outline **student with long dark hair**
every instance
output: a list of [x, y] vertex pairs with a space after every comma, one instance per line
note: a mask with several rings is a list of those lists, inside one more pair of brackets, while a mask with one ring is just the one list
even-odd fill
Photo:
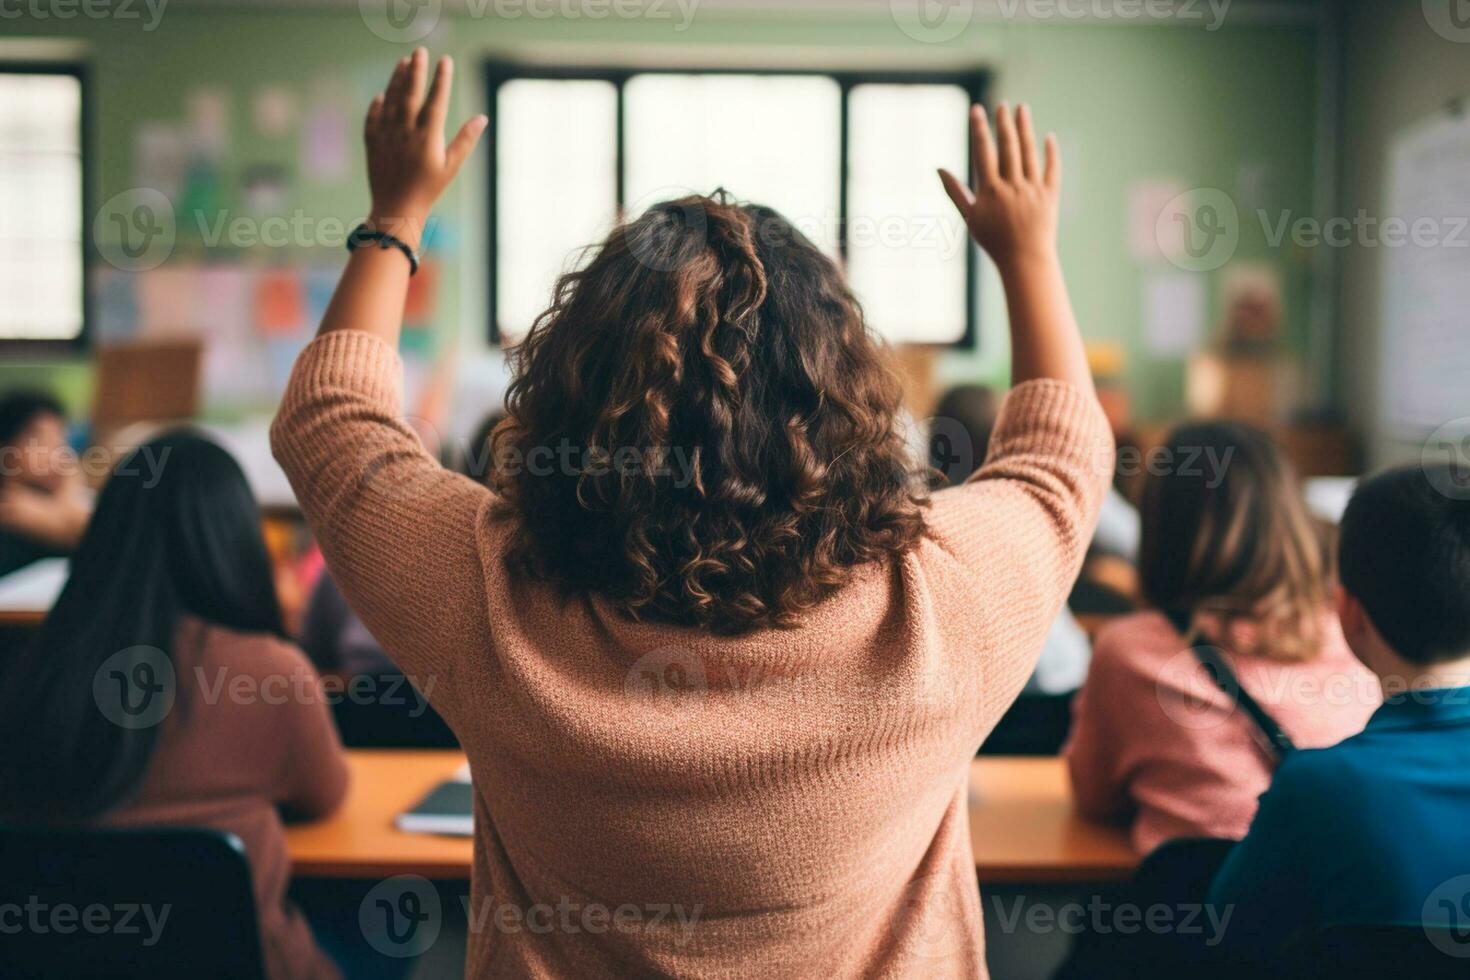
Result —
[[71, 576], [33, 644], [4, 660], [0, 703], [0, 820], [23, 823], [210, 826], [235, 833], [245, 843], [257, 896], [264, 954], [272, 978], [330, 978], [336, 970], [316, 947], [306, 922], [284, 897], [290, 874], [281, 816], [308, 818], [328, 814], [346, 794], [346, 763], [317, 676], [303, 655], [286, 641], [256, 503], [238, 463], [219, 446], [192, 432], [176, 431], [143, 444], [122, 460], [100, 494], [95, 514], [72, 562]]
[[515, 351], [507, 421], [496, 431], [493, 488], [442, 469], [401, 421], [401, 365], [396, 352], [413, 255], [429, 211], [486, 127], [479, 116], [445, 146], [450, 63], [430, 77], [423, 49], [403, 60], [368, 112], [366, 135], [373, 207], [315, 341], [301, 354], [273, 428], [273, 444], [345, 597], [407, 674], [436, 681], [430, 699], [464, 744], [474, 773], [476, 824], [467, 976], [985, 976], [982, 923], [966, 812], [973, 754], [1024, 684], [1077, 571], [1112, 469], [1112, 437], [1095, 395], [1055, 249], [1060, 172], [1053, 141], [1042, 155], [1027, 110], [997, 109], [998, 144], [982, 109], [971, 113], [976, 178], [970, 186], [946, 172], [942, 181], [975, 238], [996, 259], [1008, 292], [1015, 382], [995, 428], [989, 462], [966, 485], [932, 493], [902, 434], [900, 380], [835, 263], [771, 209], [702, 196], [662, 203], [619, 228], [555, 288], [553, 304]]
[[1298, 747], [1326, 746], [1361, 730], [1377, 703], [1377, 685], [1348, 649], [1330, 602], [1332, 578], [1328, 538], [1309, 513], [1292, 467], [1267, 433], [1237, 422], [1203, 422], [1180, 426], [1164, 441], [1143, 491], [1139, 571], [1148, 610], [1123, 618], [1100, 632], [1087, 680], [1074, 703], [1074, 726], [1066, 752], [1079, 809], [1090, 817], [1127, 824], [1140, 853], [1176, 837], [1241, 837], [1247, 828], [1277, 760], [1260, 727], [1211, 676], [1190, 648], [1198, 643], [1218, 650], [1242, 688]]

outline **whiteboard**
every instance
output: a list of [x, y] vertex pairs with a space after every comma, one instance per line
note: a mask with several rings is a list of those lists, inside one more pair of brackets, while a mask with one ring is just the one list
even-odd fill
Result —
[[1366, 226], [1356, 232], [1356, 245], [1378, 248], [1384, 255], [1382, 374], [1380, 417], [1385, 429], [1413, 439], [1470, 416], [1470, 119], [1445, 115], [1411, 129], [1397, 139], [1391, 151], [1387, 208], [1376, 229]]

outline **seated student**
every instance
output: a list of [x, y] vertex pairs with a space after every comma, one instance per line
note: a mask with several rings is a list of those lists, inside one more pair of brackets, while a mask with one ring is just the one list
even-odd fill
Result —
[[90, 513], [88, 496], [68, 443], [64, 409], [55, 398], [40, 392], [17, 392], [0, 399], [0, 576], [41, 558], [67, 554], [77, 547]]
[[[110, 826], [199, 825], [234, 832], [246, 845], [256, 893], [264, 957], [272, 979], [335, 977], [337, 970], [316, 945], [307, 923], [285, 896], [290, 874], [281, 818], [327, 815], [344, 797], [348, 776], [344, 755], [312, 666], [285, 638], [257, 506], [239, 466], [223, 449], [199, 436], [179, 430], [142, 445], [120, 464], [99, 496], [96, 513], [72, 561], [71, 577], [33, 644], [7, 658], [0, 690], [0, 822], [91, 823]], [[164, 461], [156, 471], [133, 463], [142, 452]], [[100, 671], [118, 679], [119, 688], [93, 687]]]
[[[931, 427], [929, 449], [930, 465], [942, 474], [950, 485], [963, 484], [985, 461], [1001, 403], [1000, 397], [989, 386], [966, 384], [951, 388], [941, 399], [935, 411], [936, 424]], [[1024, 691], [1029, 694], [1065, 695], [1078, 689], [1085, 680], [1091, 655], [1091, 641], [1070, 610], [1064, 605], [1049, 630], [1040, 659]], [[1137, 516], [1132, 506], [1111, 488], [1100, 511], [1100, 523], [1093, 540], [1094, 547], [1105, 543], [1119, 557], [1135, 561], [1137, 549]]]
[[1165, 442], [1173, 470], [1148, 477], [1144, 491], [1139, 576], [1151, 608], [1112, 623], [1097, 637], [1090, 674], [1074, 705], [1074, 728], [1065, 751], [1078, 808], [1090, 818], [1129, 823], [1134, 845], [1142, 854], [1175, 837], [1238, 837], [1245, 832], [1275, 763], [1263, 745], [1258, 726], [1210, 676], [1190, 648], [1198, 641], [1220, 649], [1243, 689], [1259, 703], [1296, 745], [1323, 746], [1361, 730], [1374, 704], [1354, 695], [1371, 680], [1349, 652], [1329, 605], [1330, 574], [1325, 534], [1308, 514], [1291, 467], [1266, 433], [1242, 424], [1215, 422], [1181, 426]]
[[1468, 888], [1457, 877], [1470, 874], [1470, 501], [1441, 491], [1452, 483], [1449, 467], [1394, 470], [1367, 481], [1355, 492], [1341, 524], [1339, 611], [1347, 641], [1379, 681], [1383, 701], [1363, 732], [1329, 748], [1292, 753], [1275, 775], [1243, 842], [1235, 848], [1213, 882], [1209, 901], [1236, 906], [1225, 938], [1267, 952], [1324, 924], [1371, 924], [1464, 928]]

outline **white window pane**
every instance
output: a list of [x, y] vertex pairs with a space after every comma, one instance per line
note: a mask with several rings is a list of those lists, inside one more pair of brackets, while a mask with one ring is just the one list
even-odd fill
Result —
[[42, 153], [78, 153], [80, 145], [81, 86], [78, 79], [68, 75], [32, 75], [0, 72], [0, 150], [11, 149]]
[[721, 186], [738, 199], [767, 205], [781, 212], [829, 254], [835, 254], [839, 203], [841, 89], [833, 78], [817, 76], [780, 76], [649, 74], [630, 78], [625, 90], [626, 135], [625, 196], [631, 217], [655, 202], [689, 193], [709, 193]]
[[0, 339], [70, 339], [79, 335], [82, 325], [82, 246], [81, 237], [82, 169], [80, 155], [81, 84], [73, 76], [0, 73], [0, 296]]
[[616, 156], [617, 102], [615, 86], [605, 81], [518, 79], [500, 86], [497, 102], [497, 316], [503, 342], [512, 343], [523, 335], [549, 303], [555, 280], [577, 262], [584, 246], [600, 241], [608, 233], [616, 212]]
[[850, 280], [872, 328], [895, 343], [953, 343], [963, 338], [966, 322], [966, 289], [969, 242], [964, 225], [943, 191], [935, 171], [942, 166], [963, 177], [967, 172], [967, 116], [970, 96], [959, 86], [871, 84], [853, 87], [849, 100], [848, 268]]

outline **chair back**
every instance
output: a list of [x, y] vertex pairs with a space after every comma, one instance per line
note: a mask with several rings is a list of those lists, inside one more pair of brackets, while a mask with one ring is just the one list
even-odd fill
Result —
[[1325, 927], [1318, 932], [1308, 959], [1316, 969], [1316, 976], [1364, 980], [1388, 977], [1411, 977], [1415, 980], [1463, 980], [1470, 975], [1470, 928], [1396, 925], [1339, 924]]
[[395, 672], [360, 676], [356, 681], [362, 691], [372, 692], [370, 697], [360, 697], [353, 693], [353, 681], [348, 681], [349, 691], [334, 701], [332, 712], [345, 747], [373, 749], [456, 749], [460, 747], [458, 739], [426, 699], [403, 674]]
[[216, 830], [189, 828], [127, 829], [86, 829], [0, 828], [0, 976], [12, 980], [140, 980], [159, 977], [209, 977], [224, 980], [264, 980], [264, 971], [254, 896], [247, 859], [239, 837]]

